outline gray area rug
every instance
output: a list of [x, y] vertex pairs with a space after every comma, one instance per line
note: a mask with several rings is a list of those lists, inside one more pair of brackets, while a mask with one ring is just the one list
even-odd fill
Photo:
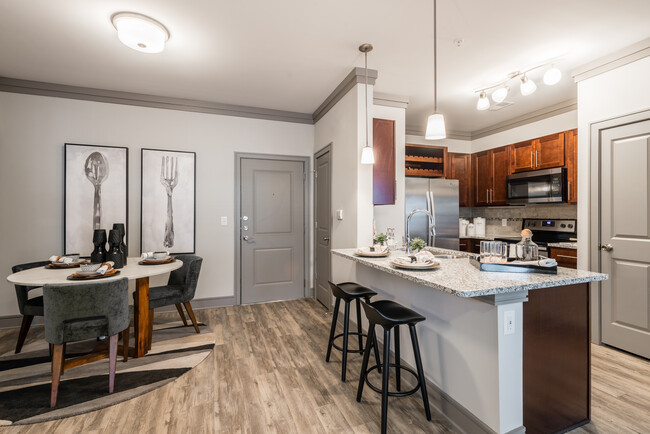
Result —
[[[48, 346], [44, 339], [25, 346], [20, 354], [7, 353], [0, 356], [0, 425], [30, 424], [82, 414], [110, 406], [136, 397], [171, 382], [203, 361], [214, 350], [215, 336], [212, 330], [200, 323], [200, 334], [196, 334], [192, 326], [185, 326], [180, 321], [155, 324], [154, 328], [152, 348], [144, 358], [129, 358], [125, 364], [118, 352], [114, 394], [108, 394], [108, 359], [68, 369], [61, 378], [58, 395], [57, 405], [53, 410], [49, 406], [51, 379], [51, 365]], [[97, 340], [91, 340], [67, 345], [66, 358], [90, 352], [97, 344]], [[130, 342], [133, 346], [133, 335]]]

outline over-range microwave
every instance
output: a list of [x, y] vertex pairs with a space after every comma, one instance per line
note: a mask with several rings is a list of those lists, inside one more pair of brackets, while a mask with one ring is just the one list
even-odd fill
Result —
[[512, 204], [539, 203], [559, 203], [567, 201], [567, 173], [566, 168], [554, 168], [514, 174], [507, 176], [507, 203]]

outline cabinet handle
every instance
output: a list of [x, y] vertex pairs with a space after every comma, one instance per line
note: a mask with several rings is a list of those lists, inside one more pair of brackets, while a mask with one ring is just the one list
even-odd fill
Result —
[[486, 203], [489, 203], [489, 191], [490, 190], [486, 189]]
[[568, 195], [567, 202], [570, 202], [571, 200], [571, 183], [572, 182], [568, 181], [568, 188], [567, 186], [568, 193], [567, 191]]
[[538, 150], [536, 150], [535, 153], [535, 167], [538, 167]]
[[534, 168], [533, 163], [533, 152], [532, 150], [530, 155], [531, 157], [530, 167], [533, 168]]
[[493, 190], [491, 189], [489, 189], [490, 195], [490, 203], [494, 202], [493, 201]]
[[577, 259], [577, 257], [576, 256], [572, 256], [557, 254], [554, 256], [558, 256], [556, 257], [560, 258]]

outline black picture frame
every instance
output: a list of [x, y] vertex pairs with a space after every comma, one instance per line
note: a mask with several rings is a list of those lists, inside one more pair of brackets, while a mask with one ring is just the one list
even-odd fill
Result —
[[[64, 254], [78, 253], [85, 257], [89, 256], [93, 249], [93, 233], [96, 223], [95, 182], [98, 181], [100, 192], [100, 228], [109, 231], [114, 223], [125, 223], [126, 241], [128, 245], [128, 218], [129, 210], [128, 203], [129, 149], [125, 147], [87, 144], [64, 143], [64, 224], [63, 248]], [[86, 166], [90, 164], [90, 155], [96, 152], [102, 155], [107, 166], [102, 180], [91, 181], [92, 174], [86, 174]]]
[[[161, 149], [141, 148], [141, 197], [140, 246], [141, 252], [158, 251], [168, 251], [172, 254], [194, 254], [196, 250], [196, 153], [191, 151], [184, 151]], [[177, 180], [170, 197], [167, 187], [161, 178], [166, 178], [168, 183], [173, 181], [175, 166], [177, 170]], [[170, 246], [168, 219], [172, 222], [171, 238], [172, 242]], [[171, 220], [169, 210], [171, 200]], [[176, 157], [176, 167], [173, 161]], [[165, 161], [165, 156], [170, 159]]]

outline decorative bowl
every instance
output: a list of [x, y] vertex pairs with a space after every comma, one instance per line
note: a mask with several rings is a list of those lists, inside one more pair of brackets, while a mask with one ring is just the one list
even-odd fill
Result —
[[83, 272], [94, 272], [98, 270], [102, 264], [100, 263], [89, 263], [87, 264], [82, 264], [80, 265], [82, 273]]

